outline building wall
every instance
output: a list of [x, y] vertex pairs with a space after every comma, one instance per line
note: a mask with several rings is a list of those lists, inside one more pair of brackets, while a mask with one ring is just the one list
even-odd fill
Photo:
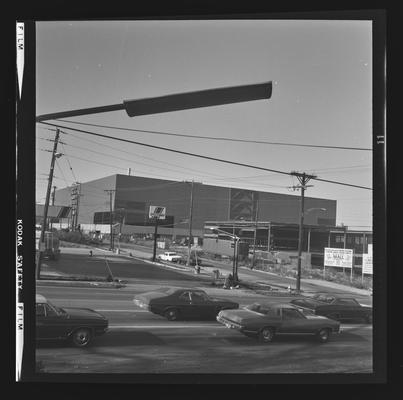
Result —
[[[78, 223], [93, 223], [93, 218], [94, 212], [98, 212], [102, 211], [109, 212], [110, 206], [110, 195], [104, 190], [116, 189], [116, 175], [111, 176], [80, 184], [80, 193], [81, 194], [79, 202], [78, 219]], [[55, 205], [71, 205], [71, 187], [56, 190], [55, 195]], [[112, 192], [112, 206], [114, 206], [114, 200], [115, 196]]]
[[[109, 212], [110, 202], [109, 194], [105, 190], [114, 189], [112, 201], [116, 221], [119, 221], [118, 214], [125, 215], [125, 226], [143, 226], [147, 232], [151, 223], [148, 219], [148, 211], [150, 205], [166, 207], [167, 218], [166, 222], [173, 223], [171, 231], [174, 235], [188, 235], [188, 221], [190, 209], [191, 182], [179, 182], [125, 175], [114, 175], [81, 184], [81, 195], [80, 199], [78, 223], [89, 224], [94, 223], [94, 212]], [[222, 221], [231, 219], [236, 220], [254, 220], [258, 203], [259, 221], [270, 221], [282, 223], [299, 223], [300, 194], [290, 195], [262, 192], [257, 192], [235, 188], [222, 187], [202, 184], [194, 181], [192, 232], [194, 236], [202, 236], [205, 221], [212, 220]], [[336, 219], [336, 200], [331, 200], [305, 197], [305, 209], [314, 208], [326, 208], [326, 211], [313, 210], [305, 215], [305, 224], [319, 224], [321, 218], [329, 225], [335, 225]], [[56, 190], [55, 205], [71, 205], [71, 188]], [[109, 221], [100, 221], [97, 223], [109, 223]]]

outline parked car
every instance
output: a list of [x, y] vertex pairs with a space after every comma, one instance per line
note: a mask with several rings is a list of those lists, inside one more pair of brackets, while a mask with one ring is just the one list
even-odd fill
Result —
[[354, 298], [347, 296], [339, 296], [327, 294], [317, 294], [310, 298], [300, 298], [292, 300], [291, 303], [305, 310], [307, 310], [317, 315], [322, 315], [332, 319], [340, 321], [343, 320], [351, 320], [362, 319], [368, 323], [372, 323], [372, 307], [362, 305]]
[[254, 303], [238, 310], [226, 310], [219, 313], [216, 320], [231, 329], [236, 329], [247, 336], [258, 338], [261, 342], [271, 342], [276, 334], [311, 334], [316, 335], [319, 341], [323, 343], [328, 341], [331, 334], [340, 332], [340, 322], [322, 316], [310, 315], [305, 315], [296, 307], [290, 304], [278, 304]]
[[172, 321], [180, 319], [215, 319], [218, 313], [222, 310], [231, 309], [235, 309], [239, 307], [238, 303], [232, 301], [214, 298], [210, 297], [206, 292], [200, 289], [176, 288], [161, 288], [160, 290], [143, 293], [135, 296], [133, 300], [135, 305], [156, 314], [163, 316]]
[[70, 340], [76, 347], [84, 347], [88, 345], [95, 336], [103, 335], [108, 330], [108, 321], [106, 317], [95, 311], [87, 308], [59, 307], [55, 306], [47, 299], [43, 295], [37, 294], [36, 297], [36, 340], [52, 340], [57, 339]]
[[175, 252], [165, 252], [162, 254], [158, 255], [158, 257], [157, 258], [164, 261], [176, 262], [180, 262], [183, 258], [181, 255]]

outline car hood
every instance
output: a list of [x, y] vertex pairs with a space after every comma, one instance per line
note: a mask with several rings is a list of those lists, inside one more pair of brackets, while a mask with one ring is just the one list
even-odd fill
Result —
[[106, 320], [106, 318], [101, 314], [91, 309], [84, 308], [64, 307], [63, 306], [63, 310], [67, 313], [70, 318], [79, 319], [85, 319], [102, 320]]
[[148, 292], [136, 295], [133, 300], [137, 300], [143, 303], [148, 304], [149, 304], [151, 300], [159, 299], [162, 298], [167, 297], [167, 294], [162, 292], [155, 291], [153, 292]]

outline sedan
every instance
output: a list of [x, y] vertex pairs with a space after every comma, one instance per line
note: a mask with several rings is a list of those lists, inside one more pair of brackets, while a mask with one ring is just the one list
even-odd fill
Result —
[[198, 289], [176, 288], [163, 288], [159, 290], [143, 293], [135, 296], [133, 301], [135, 305], [151, 312], [165, 317], [171, 321], [182, 319], [215, 319], [220, 310], [235, 309], [239, 307], [238, 303], [232, 301], [210, 297], [205, 291]]
[[42, 295], [36, 294], [36, 340], [53, 340], [57, 339], [70, 340], [72, 344], [78, 347], [84, 347], [88, 345], [95, 336], [103, 335], [108, 330], [108, 320], [101, 314], [88, 308], [58, 307], [54, 305]]
[[349, 320], [362, 319], [368, 323], [372, 323], [372, 307], [364, 306], [359, 303], [356, 299], [346, 296], [338, 296], [326, 294], [317, 294], [310, 298], [300, 298], [292, 300], [291, 303], [292, 304], [317, 315], [322, 315], [335, 320]]
[[222, 311], [217, 315], [217, 320], [228, 328], [238, 330], [244, 335], [257, 338], [263, 342], [271, 342], [276, 334], [305, 334], [315, 335], [321, 343], [328, 342], [331, 334], [340, 332], [340, 323], [322, 316], [310, 315], [303, 314], [298, 308], [288, 304], [275, 304], [255, 303], [238, 310], [230, 310]]

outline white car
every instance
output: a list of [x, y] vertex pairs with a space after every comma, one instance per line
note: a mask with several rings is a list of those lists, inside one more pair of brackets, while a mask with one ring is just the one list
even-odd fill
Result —
[[175, 262], [180, 262], [178, 261], [182, 260], [182, 256], [175, 252], [165, 252], [157, 257], [161, 260]]

